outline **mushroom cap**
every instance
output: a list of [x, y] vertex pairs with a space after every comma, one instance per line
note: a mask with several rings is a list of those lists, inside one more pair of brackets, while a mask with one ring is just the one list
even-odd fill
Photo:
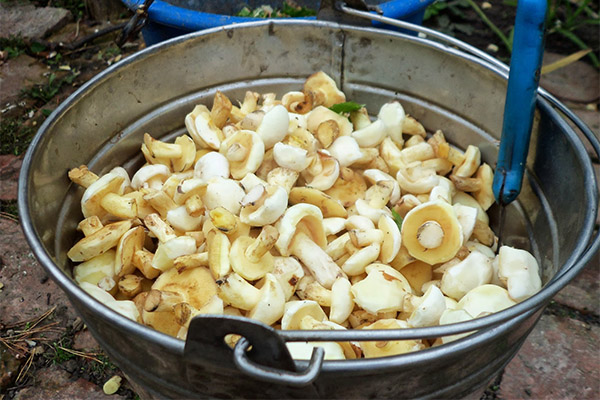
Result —
[[214, 178], [208, 183], [206, 192], [203, 198], [203, 202], [207, 209], [211, 210], [220, 206], [221, 206], [236, 215], [240, 213], [241, 205], [240, 203], [245, 195], [245, 192], [237, 181], [230, 179], [225, 179], [221, 177]]
[[382, 121], [387, 131], [387, 136], [390, 136], [393, 141], [399, 143], [403, 143], [402, 133], [402, 129], [406, 114], [401, 104], [397, 101], [393, 101], [385, 104], [380, 108], [378, 115], [378, 119]]
[[[377, 341], [359, 342], [361, 348], [364, 354], [365, 358], [375, 358], [403, 354], [423, 349], [425, 347], [421, 340], [398, 340], [396, 341]], [[407, 323], [404, 321], [396, 319], [381, 319], [363, 328], [364, 329], [405, 329], [409, 327]]]
[[281, 105], [277, 105], [265, 114], [260, 124], [256, 130], [256, 132], [262, 139], [265, 149], [269, 149], [282, 140], [287, 135], [289, 124], [289, 114], [285, 107]]
[[342, 277], [337, 279], [332, 286], [331, 290], [330, 321], [340, 324], [347, 320], [354, 307], [354, 302], [351, 290], [351, 284], [348, 279]]
[[334, 121], [338, 127], [340, 136], [350, 136], [354, 128], [352, 123], [345, 117], [323, 106], [317, 106], [307, 114], [306, 120], [307, 124], [306, 127], [311, 133], [316, 134], [320, 125], [327, 121]]
[[367, 188], [366, 182], [360, 173], [356, 172], [349, 168], [345, 167], [340, 169], [339, 177], [331, 188], [326, 190], [325, 193], [335, 199], [341, 202], [344, 207], [349, 207], [353, 205], [357, 199], [362, 198]]
[[249, 173], [253, 173], [258, 169], [264, 158], [265, 148], [264, 144], [260, 136], [255, 132], [248, 130], [239, 130], [234, 134], [225, 139], [221, 144], [220, 153], [227, 157], [228, 152], [233, 148], [240, 149], [239, 153], [243, 153], [241, 160], [228, 160], [230, 172], [233, 178], [238, 180], [243, 178]]
[[517, 304], [509, 295], [508, 291], [505, 289], [496, 285], [489, 284], [485, 284], [472, 289], [458, 301], [458, 308], [464, 310], [475, 318], [500, 311]]
[[167, 222], [174, 228], [183, 231], [193, 231], [197, 230], [201, 227], [203, 218], [202, 216], [194, 217], [190, 215], [187, 210], [185, 205], [183, 205], [168, 211], [166, 218]]
[[195, 253], [197, 248], [195, 239], [190, 236], [180, 236], [171, 239], [165, 242], [160, 242], [152, 260], [152, 267], [161, 271], [166, 271], [173, 268], [174, 262], [175, 259], [180, 256], [187, 255]]
[[412, 292], [410, 284], [402, 274], [391, 267], [383, 264], [376, 263], [366, 267], [367, 277], [353, 285], [351, 290], [354, 296], [354, 300], [361, 308], [370, 313], [375, 314], [380, 312], [395, 311], [400, 311], [402, 308], [405, 294]]
[[401, 195], [401, 191], [397, 181], [393, 177], [386, 173], [378, 169], [368, 169], [363, 172], [363, 176], [372, 184], [375, 184], [380, 181], [389, 181], [393, 182], [393, 188], [391, 196], [389, 201], [394, 205], [400, 199]]
[[346, 359], [341, 345], [336, 342], [286, 342], [286, 346], [292, 358], [296, 360], [310, 360], [313, 352], [315, 348], [320, 347], [324, 349], [325, 353], [324, 360], [342, 360]]
[[315, 188], [307, 187], [293, 187], [289, 194], [289, 202], [293, 205], [307, 203], [316, 206], [320, 209], [324, 218], [336, 217], [347, 218], [347, 212], [343, 205], [337, 200], [332, 198], [325, 193]]
[[131, 187], [137, 190], [143, 187], [149, 181], [154, 178], [159, 176], [164, 177], [163, 180], [165, 180], [171, 175], [171, 171], [166, 165], [160, 164], [148, 164], [139, 169], [133, 176], [131, 180]]
[[187, 268], [180, 272], [174, 268], [164, 272], [157, 278], [151, 288], [162, 291], [172, 292], [180, 294], [189, 305], [197, 309], [202, 309], [217, 292], [217, 286], [213, 277], [208, 268], [204, 267], [197, 267], [193, 268]]
[[185, 119], [185, 124], [189, 134], [198, 145], [203, 148], [209, 147], [218, 151], [221, 142], [224, 138], [224, 136], [220, 129], [216, 126], [212, 119], [210, 111], [205, 105], [197, 105], [192, 112], [187, 115]]
[[353, 131], [351, 135], [356, 141], [360, 147], [366, 148], [367, 147], [374, 147], [380, 144], [387, 135], [387, 131], [385, 123], [379, 119], [374, 122], [366, 126], [361, 129]]
[[[401, 233], [402, 233], [402, 242], [412, 256], [431, 265], [447, 261], [454, 257], [462, 245], [463, 240], [462, 229], [457, 219], [453, 208], [444, 201], [437, 201], [424, 203], [414, 208], [407, 213], [403, 221]], [[419, 240], [419, 231], [423, 225], [430, 221], [432, 221], [438, 224], [443, 234], [440, 245], [434, 248], [427, 248], [422, 245]]]
[[248, 314], [247, 317], [260, 321], [268, 325], [271, 325], [278, 321], [284, 314], [285, 302], [286, 301], [284, 292], [275, 276], [270, 273], [266, 273], [263, 285], [260, 290], [260, 299]]
[[498, 275], [501, 281], [506, 284], [510, 297], [517, 301], [522, 301], [530, 297], [536, 293], [541, 289], [541, 280], [539, 276], [539, 268], [536, 259], [527, 251], [506, 246], [501, 246], [498, 255]]
[[335, 81], [323, 71], [315, 73], [308, 77], [303, 86], [303, 91], [309, 95], [315, 105], [321, 104], [327, 107], [331, 107], [332, 105], [346, 101], [345, 94], [337, 88]]
[[232, 269], [242, 277], [249, 281], [254, 281], [260, 279], [273, 270], [274, 264], [273, 256], [267, 251], [258, 262], [252, 262], [246, 255], [246, 249], [256, 240], [248, 236], [239, 236], [231, 245], [229, 257]]
[[303, 269], [301, 264], [293, 257], [274, 257], [274, 265], [272, 273], [278, 280], [284, 292], [286, 301], [290, 299], [295, 292], [299, 282], [305, 275], [304, 269]]
[[339, 176], [340, 168], [338, 161], [330, 155], [327, 151], [319, 150], [316, 155], [322, 165], [321, 171], [307, 178], [307, 182], [306, 186], [309, 186], [319, 190], [326, 190], [331, 188], [335, 183]]
[[353, 137], [349, 136], [340, 136], [332, 143], [328, 149], [327, 149], [330, 153], [339, 163], [340, 167], [347, 167], [351, 165], [362, 157], [362, 153], [358, 143]]
[[298, 172], [303, 171], [309, 164], [308, 153], [305, 149], [280, 142], [277, 142], [273, 148], [273, 154], [275, 161], [280, 167], [289, 169]]
[[388, 215], [382, 215], [378, 222], [378, 229], [384, 233], [384, 238], [381, 247], [379, 258], [384, 264], [388, 264], [395, 258], [399, 251], [401, 246], [401, 235], [399, 227], [393, 219]]
[[491, 282], [493, 272], [492, 263], [492, 259], [477, 251], [472, 251], [465, 259], [454, 265], [449, 267], [443, 274], [441, 282], [441, 289], [444, 294], [456, 300], [460, 300], [467, 292], [477, 287]]
[[299, 329], [301, 322], [304, 317], [309, 316], [319, 321], [323, 321], [327, 319], [326, 315], [320, 305], [316, 301], [310, 300], [300, 300], [298, 301], [290, 301], [285, 304], [285, 310], [281, 322], [281, 328], [284, 330], [290, 330]]
[[423, 327], [437, 325], [442, 314], [446, 308], [446, 301], [441, 291], [435, 285], [431, 285], [422, 297], [420, 303], [407, 319], [408, 324], [413, 327]]
[[300, 230], [310, 237], [316, 245], [324, 249], [327, 244], [327, 240], [323, 226], [323, 215], [320, 209], [314, 205], [301, 203], [292, 206], [287, 209], [276, 225], [280, 235], [276, 243], [276, 247], [282, 256], [290, 256], [289, 249], [296, 231]]
[[212, 179], [216, 177], [229, 178], [230, 174], [230, 168], [229, 161], [220, 153], [215, 151], [211, 151], [199, 158], [194, 167], [194, 177], [199, 179], [203, 182], [207, 183]]
[[285, 211], [288, 203], [288, 195], [285, 189], [281, 186], [267, 185], [264, 196], [266, 196], [262, 202], [258, 204], [247, 204], [242, 207], [240, 213], [240, 218], [242, 222], [252, 226], [262, 226], [271, 224], [278, 220]]

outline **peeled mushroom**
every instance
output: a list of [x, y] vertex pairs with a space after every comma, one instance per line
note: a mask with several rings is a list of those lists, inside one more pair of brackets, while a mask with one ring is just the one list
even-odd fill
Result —
[[541, 280], [539, 276], [539, 269], [537, 261], [529, 252], [507, 246], [501, 246], [499, 250], [498, 259], [498, 275], [500, 279], [506, 286], [509, 294], [511, 298], [517, 301], [522, 301], [530, 297], [541, 290]]

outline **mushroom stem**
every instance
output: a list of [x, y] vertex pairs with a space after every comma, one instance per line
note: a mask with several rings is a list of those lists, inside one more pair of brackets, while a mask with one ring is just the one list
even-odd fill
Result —
[[147, 294], [143, 307], [145, 311], [149, 312], [172, 311], [175, 305], [184, 301], [182, 296], [178, 293], [153, 289]]
[[229, 161], [234, 162], [238, 162], [243, 160], [246, 158], [248, 151], [244, 146], [239, 143], [233, 143], [226, 151], [225, 156]]
[[444, 232], [440, 224], [435, 221], [427, 221], [418, 228], [417, 235], [417, 239], [420, 244], [424, 247], [428, 249], [432, 249], [436, 248], [440, 246], [443, 240]]
[[291, 254], [297, 257], [311, 273], [320, 284], [327, 289], [330, 289], [337, 278], [345, 276], [343, 272], [339, 267], [324, 250], [315, 243], [303, 232], [298, 232], [295, 236], [291, 249]]
[[261, 231], [259, 235], [250, 246], [249, 245], [245, 252], [245, 256], [252, 262], [255, 263], [259, 262], [264, 255], [274, 246], [279, 236], [277, 229], [270, 225], [265, 225]]

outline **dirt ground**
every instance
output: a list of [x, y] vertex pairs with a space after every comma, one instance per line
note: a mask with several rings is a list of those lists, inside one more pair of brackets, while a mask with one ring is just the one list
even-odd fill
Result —
[[[40, 36], [25, 38], [4, 33], [0, 39], [0, 229], [0, 400], [25, 399], [109, 399], [101, 388], [113, 375], [123, 376], [123, 384], [112, 398], [135, 399], [139, 397], [114, 363], [104, 354], [60, 290], [35, 260], [21, 232], [16, 205], [17, 180], [24, 152], [36, 130], [57, 106], [79, 87], [105, 68], [146, 47], [139, 35], [120, 49], [113, 42], [119, 31], [112, 28], [126, 22], [130, 13], [123, 9], [111, 17], [112, 21], [94, 19], [82, 0], [50, 1], [18, 2], [37, 8], [51, 6], [69, 11], [69, 17], [64, 17]], [[482, 398], [489, 399], [542, 398], [577, 398], [594, 399], [600, 397], [600, 299], [599, 294], [600, 260], [597, 254], [582, 274], [556, 297], [519, 353], [491, 385]], [[568, 104], [598, 134], [600, 128], [598, 70], [589, 56], [542, 78], [542, 85]], [[454, 35], [506, 61], [510, 54], [498, 37], [466, 2], [454, 0], [426, 20], [425, 25]], [[546, 40], [546, 64], [580, 50], [579, 45], [554, 31]], [[507, 36], [514, 19], [514, 7], [495, 2], [488, 8], [482, 0], [475, 2]], [[598, 54], [600, 36], [597, 26], [584, 24], [572, 31]], [[2, 0], [0, 16], [16, 3]], [[72, 48], [58, 44], [73, 44], [87, 38], [91, 40]], [[593, 2], [589, 4], [593, 12], [598, 12], [598, 4]], [[598, 158], [594, 159], [597, 176], [600, 172]], [[92, 39], [99, 32], [110, 32]]]

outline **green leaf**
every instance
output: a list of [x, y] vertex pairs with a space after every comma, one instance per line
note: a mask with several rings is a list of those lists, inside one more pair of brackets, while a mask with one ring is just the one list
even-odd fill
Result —
[[347, 101], [349, 102], [345, 102], [332, 105], [329, 109], [339, 114], [348, 113], [359, 110], [365, 106], [365, 104], [361, 104], [351, 101]]
[[30, 47], [31, 52], [35, 53], [39, 53], [45, 50], [46, 50], [46, 46], [45, 46], [42, 44], [37, 42], [33, 42]]
[[46, 109], [42, 109], [42, 114], [46, 117], [47, 117], [54, 111], [52, 110]]
[[400, 230], [401, 230], [403, 221], [403, 219], [398, 212], [393, 209], [391, 209], [393, 218], [397, 225], [399, 229]]

